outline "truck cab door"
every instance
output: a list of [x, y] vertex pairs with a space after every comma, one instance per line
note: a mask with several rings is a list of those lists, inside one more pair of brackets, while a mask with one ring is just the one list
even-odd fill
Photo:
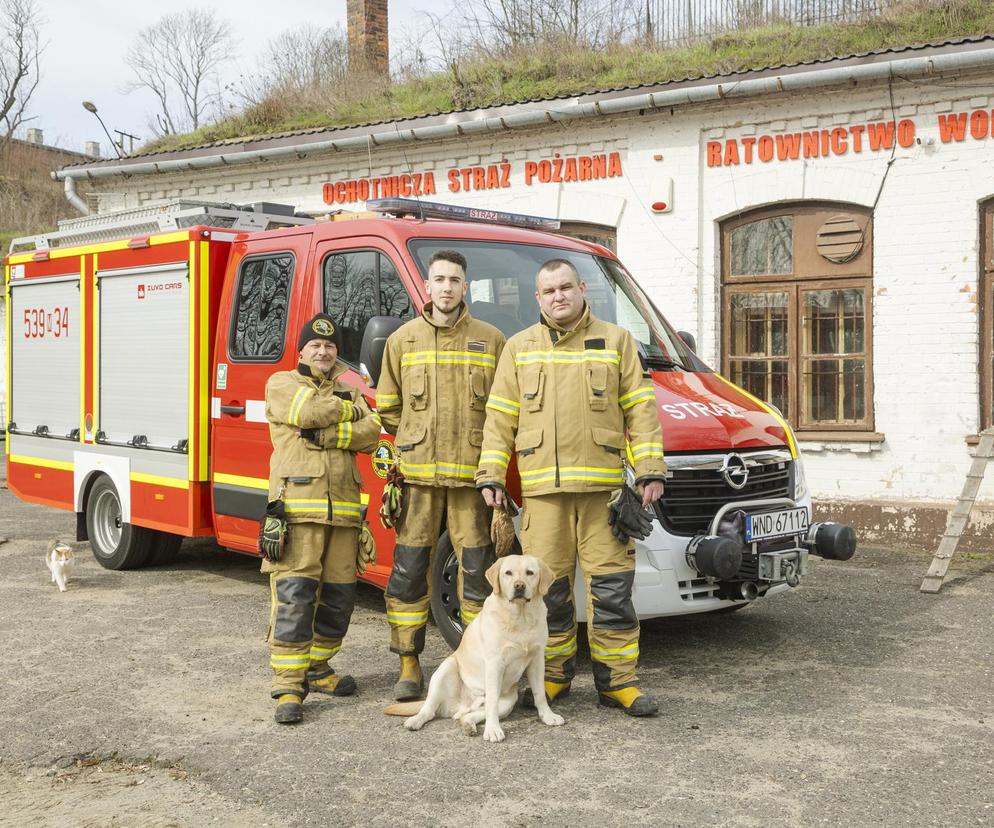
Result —
[[[401, 320], [413, 319], [424, 299], [420, 281], [408, 272], [399, 253], [384, 239], [373, 237], [353, 237], [318, 243], [315, 253], [315, 310], [322, 310], [333, 318], [341, 336], [342, 345], [338, 360], [350, 369], [341, 379], [358, 387], [373, 406], [375, 393], [360, 372], [360, 350], [367, 323], [374, 316], [391, 316]], [[357, 455], [359, 471], [362, 477], [362, 500], [368, 509], [367, 519], [377, 544], [377, 564], [367, 570], [363, 578], [384, 587], [393, 562], [394, 533], [383, 529], [376, 517], [387, 472], [394, 460], [393, 438], [384, 433], [373, 455]]]
[[269, 461], [272, 449], [265, 412], [265, 385], [272, 373], [293, 369], [299, 360], [295, 342], [302, 323], [313, 314], [311, 299], [313, 289], [308, 260], [310, 236], [301, 234], [235, 245], [222, 298], [218, 323], [212, 391], [213, 456], [211, 480], [216, 537], [221, 545], [245, 551], [256, 551], [260, 520], [268, 499]]

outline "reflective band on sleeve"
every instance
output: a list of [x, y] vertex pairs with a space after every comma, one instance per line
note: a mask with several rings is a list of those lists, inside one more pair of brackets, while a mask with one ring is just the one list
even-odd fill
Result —
[[351, 421], [353, 418], [353, 412], [354, 406], [352, 402], [348, 400], [342, 400], [342, 421]]
[[514, 416], [518, 416], [520, 411], [520, 404], [510, 399], [491, 394], [486, 404], [486, 408], [510, 414]]
[[497, 361], [493, 355], [484, 353], [464, 351], [447, 351], [427, 350], [411, 352], [402, 355], [401, 362], [401, 367], [408, 367], [414, 365], [433, 364], [470, 364], [485, 367], [495, 367]]
[[398, 626], [420, 626], [426, 624], [428, 619], [428, 611], [418, 612], [404, 612], [388, 610], [387, 613], [388, 622]]
[[376, 398], [376, 405], [378, 409], [384, 410], [400, 406], [400, 396], [396, 394], [377, 393]]
[[296, 392], [291, 403], [287, 420], [288, 424], [295, 426], [299, 425], [299, 418], [301, 409], [310, 395], [314, 393], [314, 389], [309, 387], [300, 387]]
[[509, 455], [503, 451], [495, 450], [486, 450], [481, 453], [480, 461], [481, 465], [487, 463], [494, 463], [503, 467], [507, 467], [510, 459]]
[[348, 447], [351, 441], [352, 435], [352, 426], [351, 422], [340, 422], [337, 427], [338, 438], [337, 436], [336, 448], [343, 449]]
[[650, 387], [642, 387], [619, 397], [619, 403], [623, 410], [627, 410], [642, 402], [654, 401], [655, 397], [654, 390]]
[[664, 452], [662, 443], [654, 442], [648, 442], [635, 444], [631, 446], [631, 456], [635, 459], [653, 458], [660, 459], [664, 459]]
[[608, 661], [629, 660], [638, 658], [639, 654], [639, 646], [637, 642], [620, 648], [603, 648], [590, 644], [591, 659], [601, 661]]
[[547, 660], [561, 657], [568, 657], [576, 654], [577, 650], [577, 640], [575, 636], [569, 639], [564, 643], [555, 647], [546, 646], [545, 651], [545, 657]]
[[620, 354], [615, 350], [586, 350], [582, 351], [526, 351], [520, 352], [514, 356], [515, 365], [521, 365], [543, 363], [567, 364], [580, 363], [589, 361], [596, 362], [604, 362], [612, 364], [620, 364]]

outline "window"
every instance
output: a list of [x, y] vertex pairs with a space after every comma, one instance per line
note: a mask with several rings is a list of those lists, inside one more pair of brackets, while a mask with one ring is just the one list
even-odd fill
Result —
[[730, 220], [722, 227], [723, 333], [723, 364], [730, 379], [756, 396], [775, 405], [798, 431], [873, 431], [871, 346], [872, 296], [871, 217], [865, 209], [839, 205], [802, 205], [765, 208]]
[[322, 278], [322, 292], [324, 312], [331, 316], [338, 326], [342, 345], [340, 356], [343, 360], [357, 367], [362, 338], [369, 318], [379, 315], [391, 316], [405, 320], [414, 317], [413, 304], [396, 268], [388, 257], [375, 250], [360, 250], [332, 254], [325, 259]]
[[598, 244], [616, 253], [617, 249], [617, 233], [614, 227], [588, 223], [563, 221], [560, 225], [560, 229], [556, 232], [562, 235]]
[[229, 348], [232, 360], [248, 360], [266, 362], [278, 362], [283, 353], [285, 339], [290, 290], [295, 264], [294, 256], [289, 253], [275, 253], [248, 259], [242, 263], [237, 290]]
[[990, 428], [994, 422], [994, 342], [994, 198], [982, 204], [980, 209], [981, 225], [981, 243], [982, 259], [980, 268], [981, 296], [981, 323], [982, 327], [980, 379], [981, 395], [981, 428]]

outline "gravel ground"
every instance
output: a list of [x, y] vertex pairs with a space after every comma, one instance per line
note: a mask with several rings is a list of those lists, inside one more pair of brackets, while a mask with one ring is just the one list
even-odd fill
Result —
[[[815, 560], [802, 588], [727, 615], [652, 621], [642, 625], [642, 685], [661, 700], [661, 716], [640, 722], [597, 707], [585, 651], [572, 696], [556, 707], [568, 720], [563, 728], [546, 728], [526, 711], [516, 710], [504, 726], [509, 740], [496, 746], [463, 736], [452, 722], [436, 721], [413, 735], [382, 713], [395, 677], [380, 593], [362, 586], [351, 630], [337, 667], [357, 676], [361, 693], [349, 699], [309, 698], [305, 723], [292, 729], [273, 724], [264, 641], [269, 591], [255, 561], [197, 541], [170, 567], [116, 573], [99, 568], [85, 544], [77, 544], [77, 573], [64, 595], [51, 584], [42, 557], [52, 537], [73, 538], [74, 519], [68, 513], [27, 505], [0, 489], [0, 634], [3, 638], [0, 721], [0, 825], [171, 826], [233, 825], [497, 826], [734, 825], [994, 825], [994, 557], [973, 555], [954, 561], [953, 576], [938, 596], [917, 592], [929, 559], [893, 551], [863, 550], [848, 564]], [[436, 666], [447, 651], [432, 630], [424, 662]]]

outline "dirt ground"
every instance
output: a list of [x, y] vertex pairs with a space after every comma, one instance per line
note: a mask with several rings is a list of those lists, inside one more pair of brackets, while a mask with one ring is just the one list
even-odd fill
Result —
[[[496, 746], [463, 736], [452, 722], [435, 722], [414, 734], [381, 713], [395, 677], [380, 593], [364, 586], [338, 669], [356, 675], [361, 693], [349, 699], [309, 698], [303, 725], [289, 728], [273, 724], [264, 641], [268, 593], [256, 562], [202, 542], [188, 545], [175, 565], [131, 573], [100, 569], [84, 543], [77, 546], [77, 574], [64, 595], [49, 581], [42, 551], [54, 536], [73, 538], [70, 514], [26, 505], [0, 489], [0, 633], [0, 804], [0, 824], [16, 826], [404, 826], [825, 825], [994, 825], [994, 558], [977, 554], [954, 561], [954, 576], [936, 597], [917, 592], [928, 558], [863, 549], [850, 564], [816, 561], [802, 587], [736, 613], [647, 622], [642, 626], [642, 683], [661, 700], [661, 716], [640, 722], [597, 707], [585, 651], [573, 695], [558, 706], [568, 722], [563, 728], [545, 728], [528, 712], [516, 710], [504, 726], [509, 740]], [[431, 630], [425, 662], [434, 667], [446, 653], [439, 636]]]

